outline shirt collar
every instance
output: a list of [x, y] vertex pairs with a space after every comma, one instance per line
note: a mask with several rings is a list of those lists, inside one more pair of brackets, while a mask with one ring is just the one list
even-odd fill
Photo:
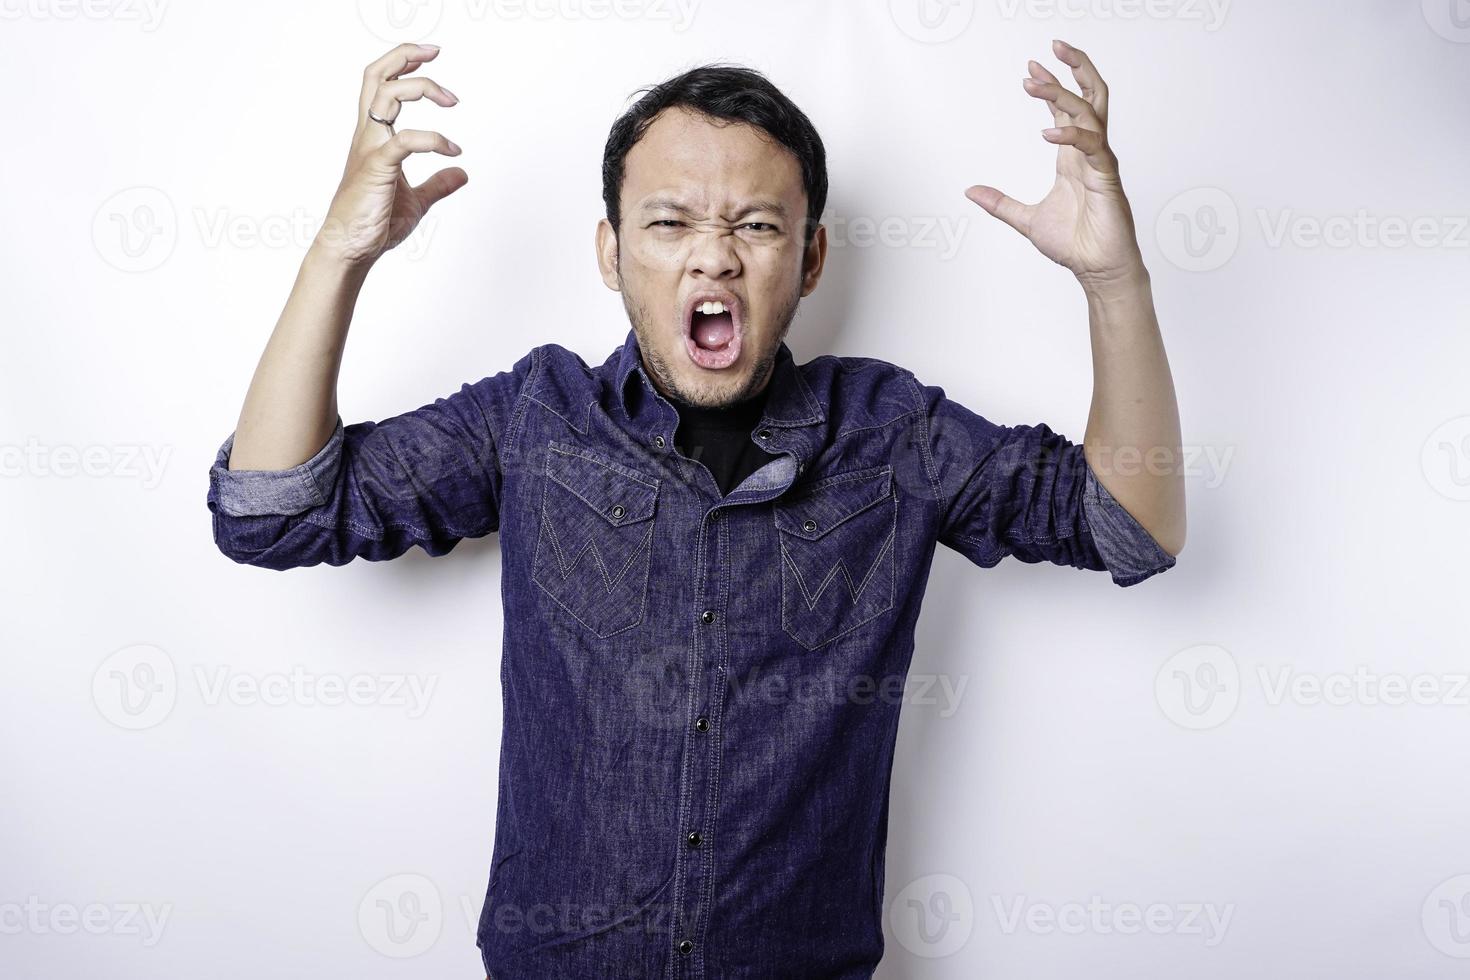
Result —
[[[803, 378], [788, 346], [783, 340], [778, 347], [761, 424], [792, 427], [816, 424], [825, 421], [825, 413]], [[655, 390], [642, 364], [636, 332], [631, 326], [617, 358], [615, 382], [617, 392], [625, 412], [632, 416], [635, 403], [629, 389], [635, 375], [644, 390], [651, 393]]]

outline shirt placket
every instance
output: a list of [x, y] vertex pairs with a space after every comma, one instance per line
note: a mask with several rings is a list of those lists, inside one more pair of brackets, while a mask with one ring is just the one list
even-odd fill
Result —
[[[731, 525], [746, 513], [738, 509], [764, 503], [782, 493], [788, 483], [739, 493], [705, 508], [697, 535], [695, 584], [690, 607], [695, 620], [689, 658], [690, 692], [680, 784], [681, 819], [672, 920], [676, 926], [670, 977], [703, 980], [707, 946], [705, 936], [715, 897], [715, 850], [718, 843], [718, 808], [729, 658], [729, 635], [726, 625], [731, 593]], [[762, 428], [757, 435], [763, 443], [772, 438], [770, 430]]]
[[[739, 517], [731, 508], [761, 504], [782, 494], [792, 480], [736, 493], [722, 500], [712, 478], [696, 461], [670, 460], [671, 464], [689, 471], [683, 482], [696, 495], [700, 519], [696, 530], [694, 585], [686, 612], [692, 620], [687, 662], [688, 696], [678, 794], [679, 817], [673, 893], [669, 918], [673, 934], [667, 977], [703, 980], [706, 964], [706, 932], [715, 895], [715, 848], [718, 842], [717, 812], [729, 646], [726, 620], [730, 597], [730, 523]], [[773, 456], [787, 453], [797, 458], [797, 473], [803, 466], [796, 445], [786, 446], [786, 436], [761, 423], [751, 435]], [[662, 423], [651, 441], [656, 451], [678, 456], [667, 415], [678, 415], [664, 399], [654, 399]]]
[[713, 895], [714, 856], [724, 698], [728, 653], [727, 613], [729, 602], [729, 516], [719, 504], [705, 510], [698, 530], [695, 584], [690, 611], [694, 621], [689, 658], [689, 697], [680, 785], [680, 830], [672, 920], [675, 925], [672, 977], [703, 978], [705, 963], [705, 936]]

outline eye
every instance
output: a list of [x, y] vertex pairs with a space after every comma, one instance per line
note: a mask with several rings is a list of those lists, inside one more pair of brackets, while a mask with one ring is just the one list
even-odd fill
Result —
[[741, 226], [754, 232], [763, 233], [772, 232], [778, 230], [774, 224], [761, 222], [750, 222]]
[[673, 219], [661, 219], [651, 222], [650, 227], [678, 227], [683, 223]]

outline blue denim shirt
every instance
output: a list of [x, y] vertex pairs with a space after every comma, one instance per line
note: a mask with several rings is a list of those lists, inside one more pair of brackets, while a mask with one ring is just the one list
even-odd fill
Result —
[[538, 346], [506, 370], [402, 416], [338, 427], [319, 454], [289, 471], [228, 471], [232, 435], [217, 453], [207, 498], [218, 548], [235, 561], [273, 569], [395, 558], [414, 545], [441, 556], [462, 539], [499, 531], [502, 554], [504, 720], [493, 862], [477, 940], [494, 980], [613, 977], [686, 978], [869, 978], [883, 953], [882, 906], [889, 781], [904, 678], [936, 542], [987, 568], [1007, 557], [1106, 571], [1117, 585], [1134, 585], [1175, 562], [1104, 489], [1075, 445], [1043, 425], [1005, 427], [989, 422], [901, 368], [875, 358], [823, 355], [799, 366], [781, 344], [764, 415], [749, 436], [772, 460], [723, 497], [706, 467], [674, 449], [675, 408], [650, 385], [633, 334], [598, 367], [555, 343]]

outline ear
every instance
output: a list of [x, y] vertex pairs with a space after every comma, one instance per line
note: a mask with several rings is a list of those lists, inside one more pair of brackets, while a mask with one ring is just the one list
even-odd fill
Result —
[[605, 218], [598, 221], [595, 244], [600, 274], [606, 286], [615, 291], [620, 291], [618, 269], [618, 253], [619, 245], [617, 235], [609, 221]]
[[810, 244], [806, 248], [803, 261], [801, 297], [805, 297], [815, 290], [823, 272], [827, 250], [827, 239], [825, 225], [819, 224]]

